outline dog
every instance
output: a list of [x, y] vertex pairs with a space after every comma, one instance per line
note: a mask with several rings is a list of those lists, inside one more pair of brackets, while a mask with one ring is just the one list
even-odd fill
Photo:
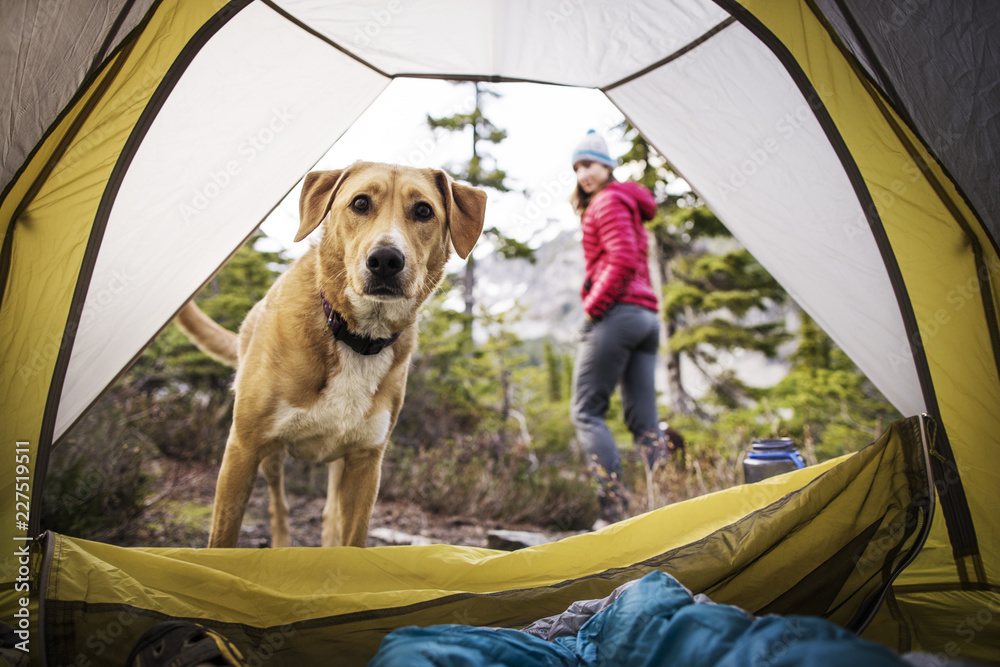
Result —
[[463, 260], [468, 257], [483, 230], [487, 194], [481, 190], [454, 182], [444, 171], [361, 162], [342, 170], [309, 172], [305, 178], [300, 199], [300, 225], [294, 241], [299, 242], [322, 224], [321, 239], [283, 273], [244, 319], [238, 335], [218, 325], [189, 301], [175, 318], [179, 327], [205, 354], [236, 367], [234, 415], [217, 482], [209, 547], [235, 547], [258, 468], [268, 483], [272, 547], [289, 546], [288, 510], [283, 481], [283, 463], [288, 456], [328, 465], [328, 492], [322, 515], [322, 546], [365, 546], [371, 514], [379, 488], [382, 458], [403, 402], [409, 361], [417, 342], [417, 312], [441, 282], [452, 247]]

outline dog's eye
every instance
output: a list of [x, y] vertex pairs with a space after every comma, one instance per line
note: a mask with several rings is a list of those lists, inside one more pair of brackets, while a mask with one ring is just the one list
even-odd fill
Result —
[[413, 210], [415, 217], [420, 220], [429, 220], [433, 215], [433, 210], [431, 206], [425, 202], [418, 202]]
[[351, 207], [355, 212], [362, 213], [367, 212], [370, 208], [371, 203], [370, 198], [366, 195], [358, 195], [351, 201]]

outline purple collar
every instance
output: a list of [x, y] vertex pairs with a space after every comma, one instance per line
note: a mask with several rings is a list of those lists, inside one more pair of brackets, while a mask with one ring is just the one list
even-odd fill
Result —
[[353, 334], [348, 329], [344, 320], [340, 314], [333, 310], [331, 305], [322, 291], [321, 293], [322, 307], [327, 318], [326, 325], [326, 330], [330, 332], [335, 339], [345, 343], [359, 354], [368, 356], [377, 354], [394, 343], [398, 339], [402, 332], [397, 332], [388, 338], [374, 339]]

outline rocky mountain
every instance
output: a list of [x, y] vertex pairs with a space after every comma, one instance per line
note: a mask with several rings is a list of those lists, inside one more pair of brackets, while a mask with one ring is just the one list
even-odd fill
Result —
[[513, 327], [516, 334], [524, 340], [550, 337], [559, 342], [569, 343], [575, 341], [583, 321], [579, 293], [584, 271], [583, 253], [578, 230], [564, 232], [536, 249], [536, 263], [521, 259], [509, 260], [492, 255], [477, 260], [477, 300], [494, 312], [516, 306], [520, 317]]

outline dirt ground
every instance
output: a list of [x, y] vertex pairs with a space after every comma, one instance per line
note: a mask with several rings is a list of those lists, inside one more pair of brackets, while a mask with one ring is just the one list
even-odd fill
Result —
[[[113, 542], [124, 546], [169, 547], [202, 547], [207, 544], [216, 473], [216, 469], [173, 463], [163, 463], [157, 474], [162, 486], [142, 516], [137, 518], [128, 534]], [[367, 547], [395, 544], [445, 544], [488, 548], [490, 530], [529, 531], [539, 540], [553, 541], [578, 533], [554, 531], [528, 524], [516, 524], [482, 520], [473, 514], [461, 516], [443, 516], [430, 513], [413, 503], [378, 499], [373, 513]], [[302, 495], [288, 493], [292, 546], [320, 546], [321, 516], [326, 494]], [[270, 546], [267, 487], [263, 479], [258, 476], [243, 523], [238, 547], [261, 548]]]

